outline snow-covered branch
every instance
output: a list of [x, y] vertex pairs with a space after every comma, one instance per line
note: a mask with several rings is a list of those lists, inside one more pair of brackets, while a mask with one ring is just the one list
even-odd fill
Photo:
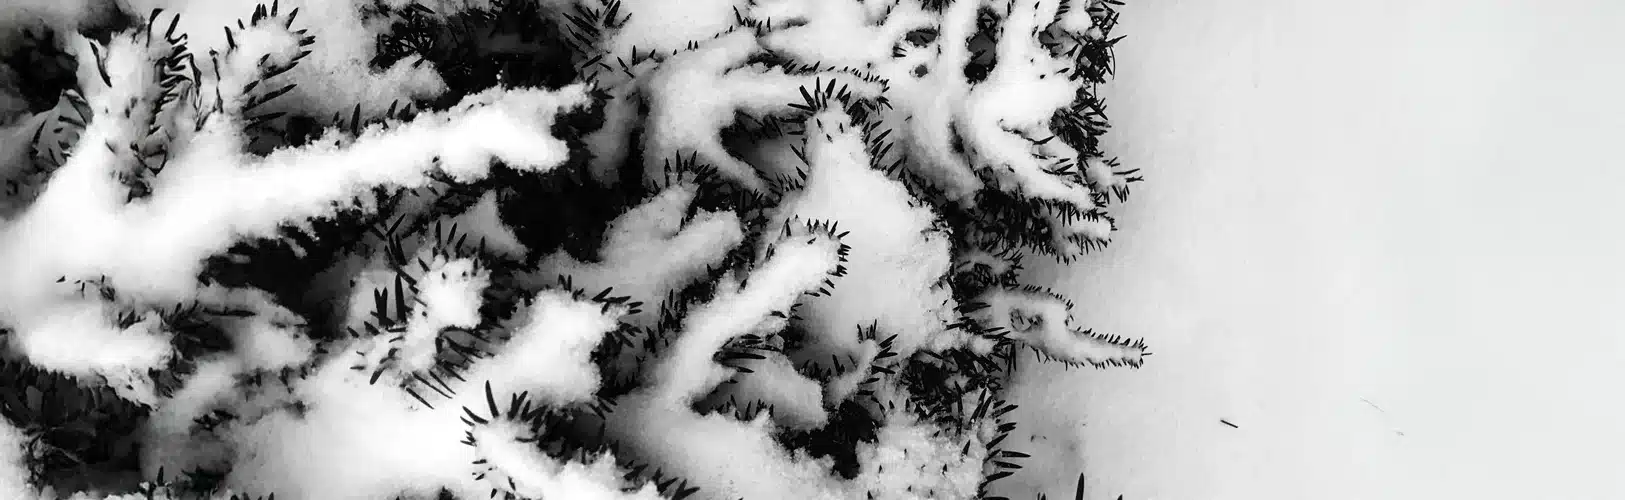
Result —
[[1023, 284], [1022, 259], [1042, 255], [1069, 262], [1110, 240], [1110, 208], [1138, 177], [1099, 150], [1106, 121], [1092, 87], [1109, 76], [1113, 4], [1092, 0], [537, 0], [276, 0], [268, 3], [132, 0], [96, 12], [0, 7], [0, 72], [0, 392], [0, 497], [47, 500], [125, 498], [442, 499], [982, 498], [1026, 456], [1005, 440], [1016, 423], [1003, 393], [1018, 355], [1100, 367], [1141, 365], [1145, 345], [1089, 332], [1063, 297]]

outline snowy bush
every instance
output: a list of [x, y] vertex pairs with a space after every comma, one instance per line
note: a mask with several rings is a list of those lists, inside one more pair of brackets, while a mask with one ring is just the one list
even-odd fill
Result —
[[1108, 241], [1113, 222], [1104, 211], [1138, 179], [1099, 151], [1106, 123], [1092, 87], [1111, 75], [1111, 0], [422, 0], [281, 0], [261, 5], [216, 0], [20, 1], [0, 8], [0, 341], [0, 498], [569, 499], [978, 498], [1020, 466], [1004, 384], [1023, 358], [1097, 367], [1140, 366], [1144, 344], [1083, 329], [1063, 297], [1020, 281], [1026, 255], [1070, 261]]

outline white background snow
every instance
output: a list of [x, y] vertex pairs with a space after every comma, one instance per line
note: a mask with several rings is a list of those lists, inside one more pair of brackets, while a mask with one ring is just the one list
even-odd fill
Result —
[[[1026, 405], [1048, 403], [1081, 416], [1082, 426], [1051, 425], [1050, 432], [1081, 434], [1091, 499], [1424, 499], [1625, 499], [1625, 203], [1625, 97], [1625, 2], [1605, 0], [1378, 0], [1362, 2], [1132, 0], [1124, 7], [1117, 79], [1106, 95], [1115, 129], [1109, 146], [1128, 166], [1145, 168], [1147, 178], [1120, 216], [1114, 245], [1055, 280], [1076, 300], [1082, 325], [1150, 340], [1155, 354], [1143, 370], [1076, 371], [1036, 378]], [[1056, 468], [1050, 496], [1070, 497], [1074, 477]]]

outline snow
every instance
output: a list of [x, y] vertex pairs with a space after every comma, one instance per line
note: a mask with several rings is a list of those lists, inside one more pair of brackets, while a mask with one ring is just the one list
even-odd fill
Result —
[[875, 443], [864, 443], [859, 446], [859, 459], [863, 466], [854, 482], [855, 491], [865, 491], [871, 499], [904, 500], [950, 498], [976, 498], [978, 487], [983, 477], [983, 462], [987, 455], [986, 448], [979, 443], [969, 448], [969, 453], [963, 453], [963, 438], [957, 439], [942, 434], [933, 426], [921, 424], [908, 415], [896, 414], [880, 428]]
[[938, 339], [957, 315], [949, 288], [938, 280], [950, 269], [950, 243], [947, 232], [933, 228], [936, 216], [930, 208], [913, 197], [903, 185], [871, 167], [863, 134], [843, 111], [831, 109], [809, 117], [806, 132], [807, 179], [803, 188], [787, 196], [770, 220], [770, 225], [781, 225], [792, 220], [830, 220], [852, 250], [845, 265], [848, 273], [838, 280], [830, 295], [804, 300], [803, 320], [797, 324], [808, 329], [814, 344], [796, 353], [799, 360], [823, 361], [834, 355], [845, 356], [858, 353], [858, 328], [875, 325], [881, 338], [897, 334], [896, 351], [905, 357]]
[[712, 301], [692, 309], [682, 323], [682, 333], [656, 362], [651, 378], [654, 385], [623, 397], [608, 418], [608, 436], [630, 447], [634, 456], [693, 482], [707, 499], [750, 498], [779, 498], [842, 499], [831, 479], [828, 465], [803, 456], [790, 456], [770, 435], [774, 427], [765, 412], [752, 421], [740, 421], [715, 413], [702, 417], [689, 409], [689, 404], [710, 391], [729, 376], [728, 370], [716, 364], [711, 357], [731, 339], [750, 333], [768, 334], [784, 327], [785, 321], [769, 313], [787, 310], [798, 296], [818, 289], [838, 263], [837, 242], [829, 236], [796, 232], [780, 241], [774, 252], [750, 273], [746, 284], [732, 277], [723, 278]]
[[[149, 448], [143, 465], [151, 475], [156, 469], [183, 470], [200, 460], [233, 463], [225, 483], [240, 491], [275, 491], [279, 498], [385, 498], [400, 493], [427, 495], [445, 487], [468, 499], [486, 494], [490, 485], [474, 480], [479, 453], [493, 453], [491, 446], [475, 449], [459, 442], [466, 431], [463, 408], [484, 408], [488, 405], [479, 384], [530, 394], [532, 401], [558, 406], [590, 400], [598, 386], [596, 368], [588, 361], [591, 351], [624, 310], [573, 299], [568, 293], [551, 290], [534, 298], [519, 318], [518, 327], [493, 355], [466, 371], [467, 382], [449, 380], [441, 397], [421, 386], [416, 387], [429, 399], [419, 400], [392, 383], [371, 383], [368, 370], [358, 371], [351, 367], [375, 357], [373, 352], [389, 347], [377, 337], [359, 339], [323, 360], [308, 378], [296, 378], [286, 389], [271, 383], [256, 391], [237, 391], [235, 376], [243, 369], [240, 361], [228, 358], [203, 363], [184, 388], [159, 408], [146, 433], [167, 446]], [[448, 270], [447, 282], [435, 285], [433, 277], [419, 282], [428, 318], [454, 322], [467, 317], [459, 307], [474, 303], [464, 292], [480, 285], [478, 275], [457, 277], [452, 271], [470, 268], [464, 259], [436, 263], [435, 270]], [[579, 464], [558, 466], [544, 489], [561, 487], [574, 492], [613, 474], [603, 462], [584, 468]], [[229, 409], [240, 418], [210, 435], [186, 437], [195, 416], [217, 407]], [[418, 366], [394, 366], [397, 373]]]
[[837, 500], [850, 498], [835, 490], [828, 465], [802, 455], [790, 456], [772, 437], [773, 426], [765, 412], [752, 421], [742, 421], [720, 414], [700, 415], [653, 394], [644, 393], [629, 396], [620, 402], [610, 421], [611, 436], [635, 448], [634, 456], [656, 464], [663, 470], [687, 479], [700, 488], [699, 499], [712, 500], [743, 498], [802, 498], [812, 500]]
[[141, 451], [142, 463], [149, 468], [163, 467], [167, 470], [190, 470], [204, 466], [222, 466], [230, 460], [230, 453], [217, 445], [218, 441], [211, 440], [201, 443], [188, 436], [197, 418], [204, 416], [217, 406], [236, 397], [236, 375], [243, 372], [244, 367], [241, 361], [226, 356], [199, 361], [194, 372], [185, 382], [183, 386], [154, 409], [141, 429], [141, 436], [145, 444]]
[[1089, 11], [1099, 2], [1095, 0], [1067, 0], [1062, 3], [1067, 10], [1058, 16], [1057, 21], [1058, 26], [1069, 33], [1078, 34], [1086, 34], [1093, 30], [1097, 29], [1094, 18]]
[[196, 304], [198, 308], [214, 311], [247, 311], [253, 314], [246, 316], [231, 315], [214, 317], [211, 322], [231, 340], [236, 361], [240, 361], [249, 369], [279, 370], [309, 360], [315, 348], [313, 341], [305, 334], [303, 318], [278, 304], [268, 292], [249, 288], [229, 288], [214, 283], [197, 289]]
[[837, 243], [832, 237], [815, 234], [805, 240], [781, 240], [772, 253], [749, 277], [749, 285], [726, 278], [720, 283], [712, 301], [701, 307], [691, 309], [683, 321], [682, 334], [656, 366], [653, 379], [657, 381], [657, 399], [665, 401], [691, 401], [709, 391], [727, 375], [712, 360], [712, 355], [734, 337], [765, 330], [767, 334], [784, 326], [782, 318], [778, 320], [769, 313], [788, 310], [793, 300], [803, 293], [817, 290], [838, 264]]
[[[312, 53], [292, 70], [280, 77], [287, 82], [299, 82], [298, 87], [272, 104], [266, 111], [300, 110], [311, 116], [326, 117], [338, 112], [348, 113], [358, 103], [369, 113], [379, 113], [395, 101], [405, 102], [435, 97], [445, 90], [445, 86], [431, 64], [426, 64], [416, 57], [408, 57], [381, 71], [373, 71], [368, 65], [376, 53], [376, 37], [388, 27], [384, 19], [364, 20], [360, 8], [372, 2], [357, 0], [278, 0], [281, 19], [286, 19], [291, 11], [299, 9], [291, 29], [304, 29], [317, 40], [308, 48]], [[170, 13], [182, 12], [176, 32], [187, 34], [193, 52], [205, 60], [207, 51], [197, 47], [227, 47], [225, 27], [235, 28], [238, 20], [247, 20], [253, 12], [253, 4], [212, 0], [121, 0], [127, 11], [145, 14], [159, 7]], [[159, 21], [167, 29], [168, 19]]]
[[[663, 62], [652, 75], [647, 94], [650, 107], [644, 142], [646, 180], [656, 179], [666, 171], [664, 165], [678, 155], [690, 152], [699, 154], [702, 161], [718, 168], [720, 172], [747, 188], [760, 191], [766, 187], [751, 167], [736, 159], [722, 148], [718, 131], [732, 123], [736, 106], [722, 79], [728, 68], [742, 63], [758, 49], [756, 39], [749, 31], [737, 31], [708, 42], [697, 50], [681, 53]], [[692, 90], [706, 88], [718, 91], [701, 93]]]
[[449, 228], [455, 227], [459, 234], [468, 235], [468, 241], [481, 243], [486, 251], [496, 255], [519, 260], [527, 255], [528, 251], [512, 230], [500, 217], [495, 190], [484, 193], [477, 202], [465, 212], [452, 219], [444, 226]]
[[[243, 235], [275, 236], [277, 224], [332, 213], [334, 204], [377, 184], [421, 185], [432, 157], [439, 156], [438, 168], [456, 178], [470, 180], [484, 175], [493, 156], [521, 168], [547, 169], [564, 162], [566, 145], [546, 132], [559, 109], [581, 105], [587, 100], [582, 86], [554, 93], [536, 90], [477, 93], [446, 114], [427, 114], [386, 131], [375, 125], [345, 147], [334, 146], [332, 135], [305, 149], [277, 151], [261, 159], [249, 160], [230, 148], [227, 120], [212, 121], [193, 143], [203, 147], [179, 149], [148, 202], [124, 205], [115, 182], [100, 169], [114, 162], [98, 137], [119, 137], [119, 120], [94, 120], [71, 160], [57, 171], [38, 200], [18, 219], [0, 229], [0, 277], [16, 285], [0, 289], [0, 316], [18, 332], [8, 340], [40, 367], [72, 374], [105, 376], [121, 394], [137, 401], [152, 402], [155, 398], [144, 374], [170, 357], [168, 338], [150, 312], [125, 329], [113, 324], [114, 309], [100, 300], [67, 297], [70, 287], [57, 281], [103, 277], [127, 299], [178, 302], [197, 295], [196, 277], [205, 256], [220, 252]], [[91, 102], [110, 107], [107, 95], [93, 93]], [[115, 66], [122, 51], [116, 43], [109, 51]], [[261, 365], [288, 362], [287, 356]]]
[[628, 16], [626, 24], [610, 34], [609, 40], [602, 44], [608, 54], [606, 60], [624, 59], [630, 63], [635, 60], [634, 55], [654, 53], [663, 56], [689, 48], [691, 42], [702, 42], [731, 29], [736, 23], [735, 12], [748, 9], [748, 0], [694, 0], [679, 2], [664, 0], [621, 0], [621, 16]]
[[864, 340], [859, 346], [859, 352], [850, 358], [850, 362], [846, 363], [848, 370], [835, 376], [824, 385], [824, 399], [826, 404], [837, 405], [846, 401], [856, 393], [867, 379], [875, 372], [872, 368], [875, 361], [881, 350], [879, 343], [873, 340]]
[[[818, 61], [838, 67], [870, 69], [891, 59], [893, 46], [910, 31], [928, 26], [933, 20], [916, 1], [892, 2], [864, 2], [857, 0], [780, 0], [758, 2], [750, 11], [751, 17], [770, 24], [776, 29], [762, 38], [762, 44], [769, 49], [802, 61]], [[876, 12], [889, 7], [890, 12]]]
[[1112, 338], [1077, 328], [1071, 312], [1071, 304], [1056, 296], [1035, 290], [994, 288], [977, 298], [977, 302], [987, 306], [967, 315], [985, 326], [1004, 329], [1013, 338], [1041, 352], [1048, 357], [1076, 364], [1086, 363], [1093, 366], [1140, 366], [1144, 353], [1144, 345], [1134, 341]]
[[479, 455], [489, 467], [485, 480], [496, 491], [512, 492], [522, 498], [560, 498], [590, 500], [655, 500], [663, 498], [652, 483], [630, 493], [621, 493], [622, 480], [612, 455], [606, 454], [596, 457], [589, 463], [572, 462], [563, 463], [536, 452], [529, 440], [534, 439], [534, 433], [513, 420], [503, 419], [487, 424], [477, 425], [471, 434]]
[[170, 334], [160, 331], [159, 318], [150, 314], [122, 329], [115, 324], [111, 304], [95, 300], [68, 299], [43, 310], [30, 311], [29, 321], [13, 323], [16, 329], [12, 341], [12, 346], [35, 366], [67, 374], [93, 378], [104, 376], [121, 397], [150, 404], [158, 397], [145, 379], [145, 371], [162, 367], [171, 357]]
[[439, 347], [437, 342], [442, 331], [448, 328], [472, 329], [481, 323], [480, 307], [483, 302], [482, 293], [490, 284], [489, 270], [479, 269], [472, 258], [449, 260], [442, 256], [434, 258], [418, 283], [412, 315], [407, 324], [399, 355], [401, 369], [407, 372], [415, 372], [429, 369], [435, 362]]
[[[464, 377], [471, 382], [449, 381], [450, 402], [425, 392], [433, 400], [431, 409], [391, 384], [369, 384], [368, 372], [349, 369], [358, 360], [372, 355], [346, 348], [324, 362], [308, 379], [298, 379], [287, 395], [303, 402], [303, 411], [290, 411], [274, 401], [240, 405], [244, 423], [229, 425], [222, 435], [233, 466], [226, 483], [241, 491], [276, 491], [279, 498], [380, 498], [402, 492], [429, 494], [444, 486], [463, 496], [486, 494], [486, 487], [473, 479], [476, 450], [463, 444], [462, 408], [485, 408], [486, 400], [476, 384], [482, 382], [507, 390], [527, 392], [542, 402], [561, 405], [590, 399], [598, 384], [597, 372], [588, 359], [592, 348], [614, 324], [617, 309], [605, 310], [596, 303], [576, 301], [563, 292], [543, 292], [529, 305], [520, 330], [512, 333], [496, 355], [477, 364]], [[209, 388], [187, 389], [171, 411], [182, 417], [207, 400], [196, 399], [211, 392]], [[562, 476], [566, 480], [580, 480], [581, 471], [568, 466]], [[453, 304], [468, 304], [459, 291], [446, 298]], [[147, 462], [148, 469], [174, 463], [172, 458]], [[457, 311], [432, 307], [431, 318]], [[449, 288], [464, 290], [472, 283], [465, 278]], [[427, 304], [446, 304], [428, 290]], [[368, 348], [370, 339], [359, 339], [356, 347]], [[161, 422], [190, 421], [176, 417], [157, 420]], [[438, 268], [459, 266], [455, 260]], [[589, 476], [602, 477], [602, 469]]]
[[760, 118], [792, 112], [790, 105], [802, 103], [802, 90], [835, 81], [838, 86], [858, 96], [876, 96], [880, 85], [847, 73], [832, 71], [807, 74], [787, 74], [780, 68], [769, 69], [761, 66], [738, 67], [762, 49], [751, 30], [736, 30], [700, 44], [696, 50], [682, 52], [667, 59], [650, 75], [645, 94], [650, 107], [644, 135], [645, 181], [662, 182], [667, 163], [680, 156], [696, 155], [700, 162], [714, 167], [726, 178], [749, 190], [763, 192], [768, 187], [755, 168], [724, 150], [718, 131], [734, 123], [736, 111]]
[[[431, 494], [444, 484], [470, 498], [485, 493], [470, 481], [471, 451], [460, 443], [455, 403], [436, 413], [390, 384], [375, 386], [352, 367], [358, 359], [373, 367], [388, 357], [387, 339], [365, 338], [324, 358], [309, 380], [241, 392], [238, 377], [259, 369], [272, 372], [310, 360], [315, 351], [301, 319], [261, 292], [197, 283], [204, 259], [247, 237], [276, 237], [279, 225], [332, 215], [339, 207], [373, 208], [362, 201], [374, 186], [429, 188], [433, 173], [464, 182], [482, 179], [497, 159], [518, 170], [545, 171], [565, 162], [568, 147], [550, 134], [556, 116], [589, 103], [585, 85], [554, 90], [494, 90], [469, 96], [447, 111], [420, 114], [413, 121], [370, 125], [355, 136], [334, 130], [307, 146], [251, 157], [243, 151], [241, 89], [268, 65], [292, 60], [300, 40], [273, 22], [239, 30], [199, 83], [204, 91], [221, 90], [217, 106], [155, 108], [153, 56], [169, 49], [161, 39], [148, 46], [143, 34], [117, 35], [106, 45], [76, 38], [86, 100], [95, 113], [72, 152], [33, 203], [0, 226], [0, 304], [0, 321], [12, 330], [7, 346], [41, 368], [105, 382], [123, 398], [156, 406], [144, 434], [158, 443], [144, 449], [145, 474], [232, 463], [226, 483], [241, 491], [270, 492], [289, 498], [378, 498], [404, 492]], [[570, 309], [545, 300], [529, 314], [550, 321], [544, 336], [534, 324], [510, 336], [508, 350], [482, 366], [477, 375], [568, 402], [590, 397], [597, 378], [586, 356], [622, 311], [581, 303]], [[434, 258], [432, 252], [420, 255], [433, 266], [422, 279], [391, 384], [432, 365], [436, 340], [449, 327], [474, 327], [488, 275], [469, 258]], [[161, 400], [147, 371], [162, 368], [173, 356], [169, 329], [152, 305], [193, 302], [206, 311], [234, 311], [216, 322], [235, 350], [202, 359], [177, 393]], [[498, 255], [522, 256], [526, 250], [499, 220], [494, 197], [488, 194], [466, 213], [452, 220]], [[131, 201], [108, 169], [131, 169], [130, 152], [165, 146], [167, 167], [150, 181], [151, 196]], [[212, 432], [196, 431], [193, 418], [220, 408], [242, 417]], [[339, 265], [331, 278], [369, 268], [365, 259]], [[361, 293], [383, 283], [377, 272], [359, 274]], [[193, 50], [209, 46], [194, 37]], [[560, 330], [569, 323], [584, 330]]]
[[1052, 498], [1070, 498], [1077, 472], [1086, 473], [1088, 500], [1309, 498], [1324, 499], [1622, 499], [1625, 399], [1617, 389], [1620, 371], [1625, 242], [1617, 228], [1622, 176], [1614, 146], [1625, 131], [1625, 74], [1606, 60], [1625, 40], [1617, 25], [1625, 5], [1601, 1], [1547, 2], [1515, 0], [1463, 6], [1457, 2], [1385, 0], [1359, 6], [1279, 0], [1244, 3], [1130, 1], [1120, 9], [1117, 77], [1104, 91], [1114, 127], [1105, 148], [1147, 175], [1121, 213], [1113, 245], [1074, 264], [1071, 274], [1030, 258], [1029, 277], [1053, 272], [1082, 326], [1148, 338], [1156, 352], [1141, 370], [1064, 370], [1028, 362], [1019, 403], [1035, 412], [1079, 417], [1042, 423], [1041, 443], [1017, 449], [1063, 454], [1055, 460], [1030, 460], [1007, 497], [1030, 498], [1038, 485]]
[[[1061, 201], [1085, 210], [1095, 207], [1088, 188], [1043, 170], [1051, 164], [1073, 160], [1074, 152], [1053, 157], [1035, 155], [1033, 142], [1049, 136], [1049, 120], [1055, 111], [1070, 105], [1082, 83], [1067, 79], [1060, 71], [1071, 66], [1069, 62], [1052, 56], [1038, 42], [1036, 32], [1053, 20], [1056, 0], [1010, 1], [1010, 12], [1004, 17], [995, 51], [998, 61], [988, 79], [972, 88], [962, 117], [967, 150], [971, 152], [979, 167], [990, 170], [1002, 190], [1021, 193], [1030, 198]], [[1057, 147], [1060, 141], [1050, 141]]]
[[[907, 166], [942, 190], [949, 199], [964, 202], [983, 185], [968, 163], [959, 155], [953, 153], [954, 120], [970, 89], [961, 69], [972, 59], [968, 45], [954, 42], [969, 40], [975, 33], [979, 2], [954, 2], [942, 13], [937, 44], [927, 48], [913, 48], [890, 67], [882, 67], [877, 73], [890, 81], [892, 108], [886, 119], [888, 123], [906, 122], [906, 126], [893, 126], [908, 156], [917, 160], [906, 162]], [[925, 75], [917, 75], [917, 69], [925, 69]]]
[[[550, 132], [559, 113], [588, 105], [587, 88], [485, 91], [444, 112], [322, 136], [309, 147], [245, 155], [241, 89], [269, 65], [299, 58], [301, 38], [273, 23], [240, 29], [204, 89], [221, 91], [222, 110], [204, 117], [184, 108], [150, 116], [153, 48], [119, 36], [98, 48], [112, 73], [108, 89], [80, 37], [81, 79], [98, 118], [31, 208], [4, 211], [0, 255], [0, 313], [13, 349], [44, 368], [108, 381], [123, 397], [159, 405], [147, 423], [146, 470], [230, 463], [229, 487], [291, 499], [431, 497], [443, 486], [468, 499], [507, 488], [531, 497], [658, 499], [652, 487], [626, 494], [613, 456], [563, 464], [525, 443], [534, 431], [509, 419], [469, 423], [490, 386], [552, 405], [589, 404], [602, 383], [591, 353], [615, 329], [651, 327], [669, 293], [707, 277], [746, 237], [740, 214], [693, 209], [697, 186], [660, 168], [671, 158], [692, 155], [744, 189], [785, 196], [766, 221], [786, 237], [763, 239], [754, 269], [728, 272], [707, 302], [693, 305], [637, 390], [609, 412], [610, 432], [633, 459], [696, 482], [703, 498], [927, 498], [975, 494], [990, 429], [959, 436], [892, 411], [876, 442], [861, 445], [857, 480], [832, 478], [830, 461], [784, 450], [774, 433], [815, 428], [870, 375], [879, 345], [858, 331], [869, 324], [901, 354], [965, 346], [965, 334], [944, 331], [957, 305], [938, 278], [951, 267], [949, 237], [922, 203], [872, 165], [898, 158], [961, 202], [984, 181], [1017, 195], [1093, 208], [1096, 194], [1125, 186], [1113, 163], [1044, 139], [1050, 115], [1079, 89], [1034, 39], [1043, 29], [1100, 37], [1085, 0], [956, 1], [949, 9], [940, 40], [964, 41], [985, 4], [1002, 26], [995, 72], [974, 88], [960, 80], [969, 53], [957, 43], [890, 50], [902, 34], [930, 23], [913, 0], [631, 1], [622, 5], [633, 21], [609, 33], [608, 54], [656, 53], [628, 75], [605, 75], [612, 121], [651, 109], [647, 124], [629, 120], [588, 137], [595, 179], [621, 181], [610, 169], [642, 137], [648, 176], [663, 190], [614, 220], [593, 259], [557, 252], [512, 280], [531, 291], [564, 275], [586, 295], [610, 286], [639, 305], [608, 306], [559, 289], [525, 297], [491, 332], [490, 355], [433, 391], [410, 380], [435, 368], [437, 343], [483, 323], [479, 309], [496, 273], [483, 259], [442, 254], [429, 240], [403, 243], [421, 261], [405, 325], [318, 353], [299, 318], [263, 293], [194, 283], [201, 261], [238, 241], [363, 202], [375, 185], [412, 188], [399, 211], [420, 216], [444, 182], [483, 180], [495, 160], [534, 174], [564, 164], [567, 146]], [[978, 323], [1001, 328], [1021, 344], [1014, 393], [1023, 425], [1004, 446], [1038, 455], [999, 489], [1068, 498], [1078, 470], [1090, 477], [1089, 498], [1267, 498], [1608, 497], [1620, 444], [1616, 365], [1621, 241], [1585, 215], [1616, 212], [1617, 171], [1556, 196], [1553, 188], [1620, 131], [1618, 114], [1539, 85], [1478, 90], [1470, 83], [1516, 81], [1508, 57], [1601, 93], [1620, 76], [1536, 48], [1619, 45], [1527, 26], [1547, 10], [1466, 18], [1467, 28], [1435, 29], [1463, 19], [1395, 0], [1369, 22], [1406, 39], [1388, 41], [1315, 6], [1127, 6], [1121, 57], [1110, 151], [1153, 174], [1115, 247], [1086, 257], [1084, 274], [1056, 281], [1080, 306], [1036, 288], [996, 288], [976, 298]], [[409, 59], [382, 73], [365, 69], [381, 19], [363, 20], [354, 3], [287, 0], [321, 42], [290, 78], [308, 82], [276, 105], [315, 109], [437, 94], [440, 82]], [[839, 86], [865, 98], [881, 91], [868, 72], [890, 79], [885, 125], [894, 129], [900, 156], [871, 160], [861, 131], [837, 108], [814, 113], [802, 135], [725, 149], [716, 132], [740, 119], [793, 116], [805, 89]], [[161, 400], [143, 373], [171, 360], [170, 330], [145, 303], [186, 300], [256, 314], [218, 320], [234, 351], [203, 358], [178, 393]], [[346, 319], [355, 325], [372, 313], [363, 299], [398, 282], [381, 255], [358, 253], [323, 275], [312, 299], [351, 298]], [[128, 169], [129, 148], [145, 149], [148, 118], [176, 140], [152, 196], [129, 204], [108, 169]], [[491, 191], [464, 214], [446, 219], [498, 257], [521, 259], [529, 251], [503, 223]], [[197, 53], [226, 44], [220, 27], [247, 15], [218, 2], [130, 0], [187, 11], [181, 22]], [[713, 356], [732, 340], [794, 328], [813, 334], [810, 349], [719, 365]], [[1144, 346], [1093, 330], [1148, 336], [1163, 354], [1141, 371], [1069, 371], [1036, 362], [1030, 351], [1076, 364], [1141, 366]], [[316, 358], [311, 378], [239, 390], [239, 377]], [[1112, 222], [1049, 213], [1056, 235], [1106, 239]], [[862, 70], [787, 72], [746, 62], [766, 53]], [[853, 368], [822, 385], [793, 368], [833, 354]], [[782, 192], [770, 180], [798, 169], [785, 145], [805, 139], [805, 187]], [[17, 138], [56, 114], [20, 115], [0, 98], [0, 112]], [[193, 432], [196, 416], [228, 408], [242, 419], [212, 432]], [[1009, 256], [969, 251], [957, 263], [1014, 272]], [[16, 462], [17, 432], [0, 421], [0, 465]], [[73, 288], [104, 275], [119, 297], [98, 300]], [[1547, 422], [1554, 403], [1612, 406]], [[740, 421], [723, 401], [764, 403], [773, 410]], [[725, 31], [738, 11], [777, 29]], [[1059, 267], [1035, 257], [1024, 277], [1059, 276]], [[17, 479], [0, 476], [0, 495], [33, 496]], [[1506, 227], [1535, 228], [1536, 242], [1506, 240]], [[1530, 293], [1521, 287], [1578, 284], [1577, 293]], [[970, 163], [951, 155], [953, 132], [965, 134]], [[484, 2], [436, 0], [441, 14]], [[1552, 122], [1569, 128], [1545, 134], [1516, 127]], [[1055, 176], [1042, 169], [1071, 162], [1077, 175]], [[1481, 481], [1485, 475], [1523, 480], [1509, 487]], [[1441, 358], [1485, 372], [1432, 367]], [[1605, 134], [1572, 125], [1610, 120]], [[1463, 68], [1508, 72], [1468, 79]], [[1529, 356], [1530, 337], [1554, 346]], [[823, 220], [837, 237], [801, 226]], [[1529, 133], [1560, 147], [1519, 143]], [[1494, 196], [1464, 193], [1488, 184]]]
[[1088, 181], [1095, 189], [1109, 192], [1113, 188], [1120, 188], [1127, 185], [1127, 181], [1121, 176], [1115, 174], [1111, 166], [1102, 158], [1090, 158], [1083, 164], [1083, 171]]
[[[624, 311], [624, 307], [605, 308], [596, 303], [572, 299], [566, 292], [544, 291], [537, 295], [528, 309], [522, 327], [501, 347], [499, 353], [477, 365], [467, 377], [471, 380], [487, 380], [496, 386], [515, 391], [529, 391], [548, 404], [561, 404], [589, 401], [600, 386], [599, 372], [590, 359], [593, 350], [603, 339], [605, 334], [617, 328], [616, 320]], [[468, 396], [476, 391], [463, 391]]]
[[364, 380], [343, 380], [365, 375], [331, 363], [312, 377], [298, 394], [309, 409], [297, 415], [287, 411], [272, 411], [249, 424], [230, 429], [228, 439], [236, 451], [226, 483], [241, 491], [275, 491], [278, 498], [305, 499], [330, 498], [384, 498], [403, 491], [427, 496], [443, 485], [464, 486], [456, 490], [465, 495], [486, 492], [468, 484], [474, 449], [460, 443], [464, 427], [450, 412], [402, 411], [417, 404], [400, 389], [368, 385]]
[[610, 223], [597, 263], [582, 262], [566, 252], [560, 251], [543, 259], [535, 272], [522, 277], [529, 285], [540, 286], [553, 284], [560, 275], [569, 276], [575, 286], [593, 292], [612, 287], [616, 296], [628, 296], [644, 304], [640, 311], [623, 318], [628, 324], [651, 328], [659, 318], [660, 305], [671, 293], [705, 278], [709, 269], [720, 264], [726, 253], [741, 243], [745, 237], [740, 220], [734, 213], [697, 210], [692, 218], [686, 215], [699, 188], [691, 183], [677, 183], [668, 187], [654, 197], [623, 214]]
[[[766, 359], [746, 359], [734, 361], [733, 365], [740, 368], [741, 374], [733, 378], [730, 383], [718, 386], [707, 400], [740, 405], [754, 403], [770, 407], [775, 423], [787, 429], [806, 430], [821, 428], [828, 423], [829, 416], [825, 406], [825, 388], [817, 382], [799, 373], [788, 357], [779, 353], [762, 354]], [[704, 407], [720, 407], [720, 404], [711, 404]]]
[[[332, 213], [334, 202], [345, 202], [373, 185], [388, 184], [410, 187], [422, 185], [431, 166], [465, 182], [486, 175], [492, 157], [519, 168], [545, 170], [565, 161], [566, 145], [546, 132], [557, 112], [586, 103], [584, 88], [576, 86], [555, 93], [537, 90], [494, 91], [473, 95], [445, 114], [428, 114], [390, 128], [368, 127], [359, 138], [339, 146], [342, 138], [332, 134], [305, 148], [278, 150], [263, 158], [249, 159], [221, 144], [232, 144], [227, 124], [211, 121], [191, 148], [177, 150], [149, 202], [119, 206], [112, 180], [97, 173], [111, 153], [101, 147], [102, 126], [115, 120], [94, 121], [69, 163], [60, 168], [38, 201], [15, 222], [0, 229], [0, 260], [11, 263], [0, 270], [13, 283], [51, 283], [61, 275], [84, 276], [105, 275], [125, 293], [162, 298], [181, 298], [191, 293], [203, 256], [223, 251], [234, 239], [247, 235], [275, 237], [278, 224]], [[2, 290], [7, 316], [24, 317], [41, 294], [31, 287]]]

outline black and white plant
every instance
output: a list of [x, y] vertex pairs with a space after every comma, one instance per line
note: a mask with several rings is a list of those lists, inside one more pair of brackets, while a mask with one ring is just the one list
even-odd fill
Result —
[[1114, 224], [1107, 212], [1139, 178], [1100, 150], [1107, 123], [1094, 87], [1112, 75], [1112, 0], [279, 0], [265, 4], [210, 0], [19, 1], [0, 7], [0, 178], [0, 416], [0, 498], [560, 499], [992, 498], [988, 486], [1021, 467], [1005, 382], [1028, 359], [1094, 367], [1139, 366], [1147, 353], [1143, 342], [1085, 330], [1062, 295], [1023, 283], [1023, 258], [1073, 260], [1107, 243]]

